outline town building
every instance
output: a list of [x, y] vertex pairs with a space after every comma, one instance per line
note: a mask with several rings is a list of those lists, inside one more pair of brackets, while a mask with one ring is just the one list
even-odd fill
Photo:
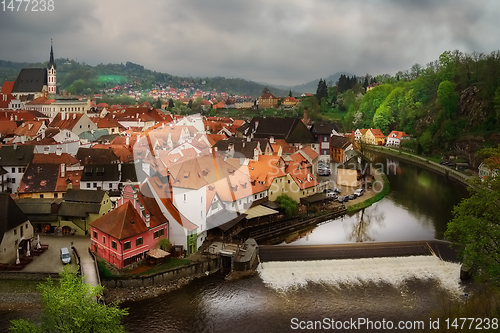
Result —
[[401, 131], [393, 131], [387, 136], [386, 141], [386, 146], [398, 147], [401, 145], [401, 141], [409, 139], [409, 136], [405, 133]]
[[0, 264], [8, 264], [13, 262], [17, 258], [18, 253], [23, 254], [33, 240], [33, 227], [28, 219], [8, 193], [0, 193], [0, 221]]
[[95, 252], [98, 256], [102, 258], [119, 269], [123, 269], [141, 261], [146, 257], [149, 251], [157, 246], [159, 239], [169, 237], [169, 222], [165, 217], [153, 196], [144, 195], [137, 187], [128, 185], [124, 187], [122, 196], [117, 202], [117, 207], [108, 213], [91, 223], [91, 250]]
[[26, 146], [15, 144], [11, 145], [4, 145], [0, 147], [0, 172], [2, 175], [2, 182], [1, 186], [2, 192], [12, 193], [16, 193], [22, 178], [28, 166], [31, 162], [33, 158], [34, 150], [34, 146]]

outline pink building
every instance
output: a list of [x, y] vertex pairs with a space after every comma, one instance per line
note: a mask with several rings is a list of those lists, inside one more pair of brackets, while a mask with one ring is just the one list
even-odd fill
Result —
[[155, 248], [160, 238], [168, 238], [168, 221], [162, 213], [154, 198], [142, 195], [141, 191], [136, 187], [128, 185], [123, 188], [122, 196], [117, 202], [117, 208], [96, 220], [91, 223], [91, 250], [95, 252], [98, 256], [120, 269], [127, 267], [145, 258], [149, 250]]

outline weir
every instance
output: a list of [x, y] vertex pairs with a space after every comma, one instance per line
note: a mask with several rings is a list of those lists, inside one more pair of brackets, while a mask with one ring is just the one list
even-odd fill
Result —
[[293, 261], [327, 260], [336, 259], [353, 259], [366, 258], [389, 257], [427, 256], [434, 255], [445, 261], [457, 262], [457, 258], [455, 250], [451, 249], [449, 242], [437, 240], [431, 240], [427, 241], [386, 242], [355, 243], [349, 244], [324, 245], [302, 246], [283, 246], [265, 245], [259, 246], [260, 262]]
[[454, 296], [463, 296], [463, 288], [460, 282], [460, 264], [444, 261], [435, 256], [423, 256], [353, 259], [282, 262], [264, 262], [259, 265], [258, 272], [263, 282], [269, 287], [278, 291], [285, 291], [306, 287], [310, 283], [329, 285], [338, 288], [349, 288], [371, 284], [388, 284], [398, 288], [413, 280], [432, 280], [437, 282], [440, 286]]

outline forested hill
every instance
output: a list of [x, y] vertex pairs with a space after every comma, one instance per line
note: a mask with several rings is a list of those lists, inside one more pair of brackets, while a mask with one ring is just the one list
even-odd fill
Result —
[[412, 148], [428, 155], [438, 155], [444, 152], [457, 153], [472, 162], [475, 153], [480, 147], [495, 146], [500, 142], [500, 50], [489, 54], [466, 54], [459, 51], [447, 51], [442, 54], [439, 59], [428, 64], [425, 68], [416, 63], [410, 70], [399, 72], [395, 76], [383, 75], [370, 80], [378, 85], [364, 93], [363, 86], [367, 86], [369, 78], [361, 78], [353, 87], [336, 87], [329, 90], [328, 99], [333, 111], [328, 109], [324, 116], [331, 112], [340, 116], [344, 130], [349, 131], [359, 128], [380, 128], [386, 136], [393, 130], [403, 131], [417, 139], [411, 143]]
[[[218, 92], [225, 92], [229, 94], [234, 94], [252, 96], [260, 96], [265, 86], [261, 84], [237, 78], [229, 79], [221, 77], [203, 78], [181, 77], [149, 70], [140, 65], [129, 62], [125, 64], [101, 64], [93, 66], [67, 59], [56, 59], [58, 89], [78, 94], [89, 94], [98, 93], [101, 89], [127, 83], [137, 85], [137, 89], [149, 89], [158, 84], [165, 84], [177, 89], [189, 86], [197, 89], [209, 91], [214, 89]], [[14, 81], [22, 68], [33, 67], [45, 67], [48, 63], [22, 63], [0, 60], [0, 85], [5, 81]], [[273, 87], [269, 87], [272, 93], [278, 96], [288, 96], [290, 90], [284, 90]]]

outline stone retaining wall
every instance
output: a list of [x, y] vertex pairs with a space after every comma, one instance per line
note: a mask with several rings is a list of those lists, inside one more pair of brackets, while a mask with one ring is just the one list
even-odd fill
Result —
[[441, 165], [423, 157], [400, 151], [389, 148], [377, 147], [367, 147], [368, 150], [379, 152], [383, 154], [389, 155], [406, 161], [414, 163], [418, 165], [434, 171], [438, 172], [463, 183], [464, 185], [469, 186], [470, 184], [466, 181], [471, 178], [472, 178], [461, 173], [446, 166]]
[[221, 261], [219, 257], [215, 258], [212, 258], [206, 261], [201, 261], [177, 268], [175, 268], [165, 272], [147, 276], [135, 277], [117, 277], [102, 279], [102, 285], [108, 288], [148, 287], [155, 285], [165, 285], [175, 280], [187, 277], [190, 278], [196, 278], [214, 273], [220, 269], [221, 265]]

